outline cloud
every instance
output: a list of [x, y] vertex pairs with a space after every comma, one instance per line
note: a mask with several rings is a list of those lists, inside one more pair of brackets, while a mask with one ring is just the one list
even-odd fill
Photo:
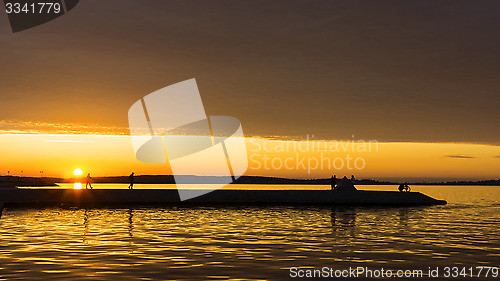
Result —
[[477, 157], [462, 155], [447, 155], [443, 157], [448, 158], [463, 159], [472, 159]]
[[495, 158], [500, 158], [500, 155], [495, 155], [497, 156], [492, 156]]

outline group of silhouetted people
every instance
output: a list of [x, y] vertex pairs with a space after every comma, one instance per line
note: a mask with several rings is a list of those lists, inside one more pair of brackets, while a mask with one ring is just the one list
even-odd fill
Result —
[[[86, 178], [86, 184], [85, 189], [88, 189], [90, 186], [90, 189], [93, 189], [92, 184], [92, 178], [90, 173], [89, 172]], [[129, 183], [128, 189], [133, 189], [134, 183], [134, 172], [133, 172], [128, 176], [130, 185]]]
[[[340, 183], [337, 182], [339, 181], [336, 176], [337, 175], [333, 175], [330, 179], [331, 191], [336, 191], [357, 190], [354, 185], [356, 182], [354, 175], [351, 175], [351, 179], [349, 180], [345, 175], [340, 181]], [[401, 192], [410, 192], [411, 188], [408, 185], [406, 181], [404, 184], [399, 185], [398, 190]]]
[[333, 175], [330, 180], [331, 184], [331, 190], [334, 191], [352, 190], [356, 190], [356, 187], [355, 189], [354, 185], [356, 181], [354, 175], [351, 175], [351, 179], [349, 180], [345, 175], [340, 182], [340, 184], [337, 184], [338, 179], [337, 181], [336, 175]]

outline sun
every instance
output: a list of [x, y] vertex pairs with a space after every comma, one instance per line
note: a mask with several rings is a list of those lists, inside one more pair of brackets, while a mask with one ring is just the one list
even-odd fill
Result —
[[83, 174], [83, 171], [79, 168], [78, 168], [74, 170], [73, 173], [75, 176], [79, 176]]

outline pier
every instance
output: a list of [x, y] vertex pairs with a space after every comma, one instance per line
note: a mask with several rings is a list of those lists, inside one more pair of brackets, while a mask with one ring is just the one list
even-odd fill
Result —
[[172, 189], [161, 190], [155, 189], [92, 189], [54, 189], [0, 189], [0, 199], [7, 207], [22, 206], [113, 206], [168, 205], [180, 206], [195, 205], [315, 205], [333, 206], [340, 205], [365, 206], [404, 206], [427, 205], [442, 205], [448, 203], [443, 200], [438, 200], [418, 192], [374, 191], [347, 191], [339, 192], [323, 190], [217, 190], [186, 201], [179, 200], [178, 190]]

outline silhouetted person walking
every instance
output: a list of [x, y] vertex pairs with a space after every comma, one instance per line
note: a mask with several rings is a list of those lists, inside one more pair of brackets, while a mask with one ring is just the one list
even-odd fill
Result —
[[333, 176], [332, 176], [330, 180], [331, 182], [331, 190], [335, 190], [337, 179], [336, 180], [336, 175], [335, 175]]
[[129, 180], [130, 184], [128, 188], [131, 189], [133, 189], [134, 181], [134, 172], [132, 172], [129, 177]]
[[86, 183], [86, 188], [87, 190], [89, 185], [90, 187], [91, 190], [92, 188], [91, 182], [92, 176], [91, 178], [90, 173], [88, 173]]

